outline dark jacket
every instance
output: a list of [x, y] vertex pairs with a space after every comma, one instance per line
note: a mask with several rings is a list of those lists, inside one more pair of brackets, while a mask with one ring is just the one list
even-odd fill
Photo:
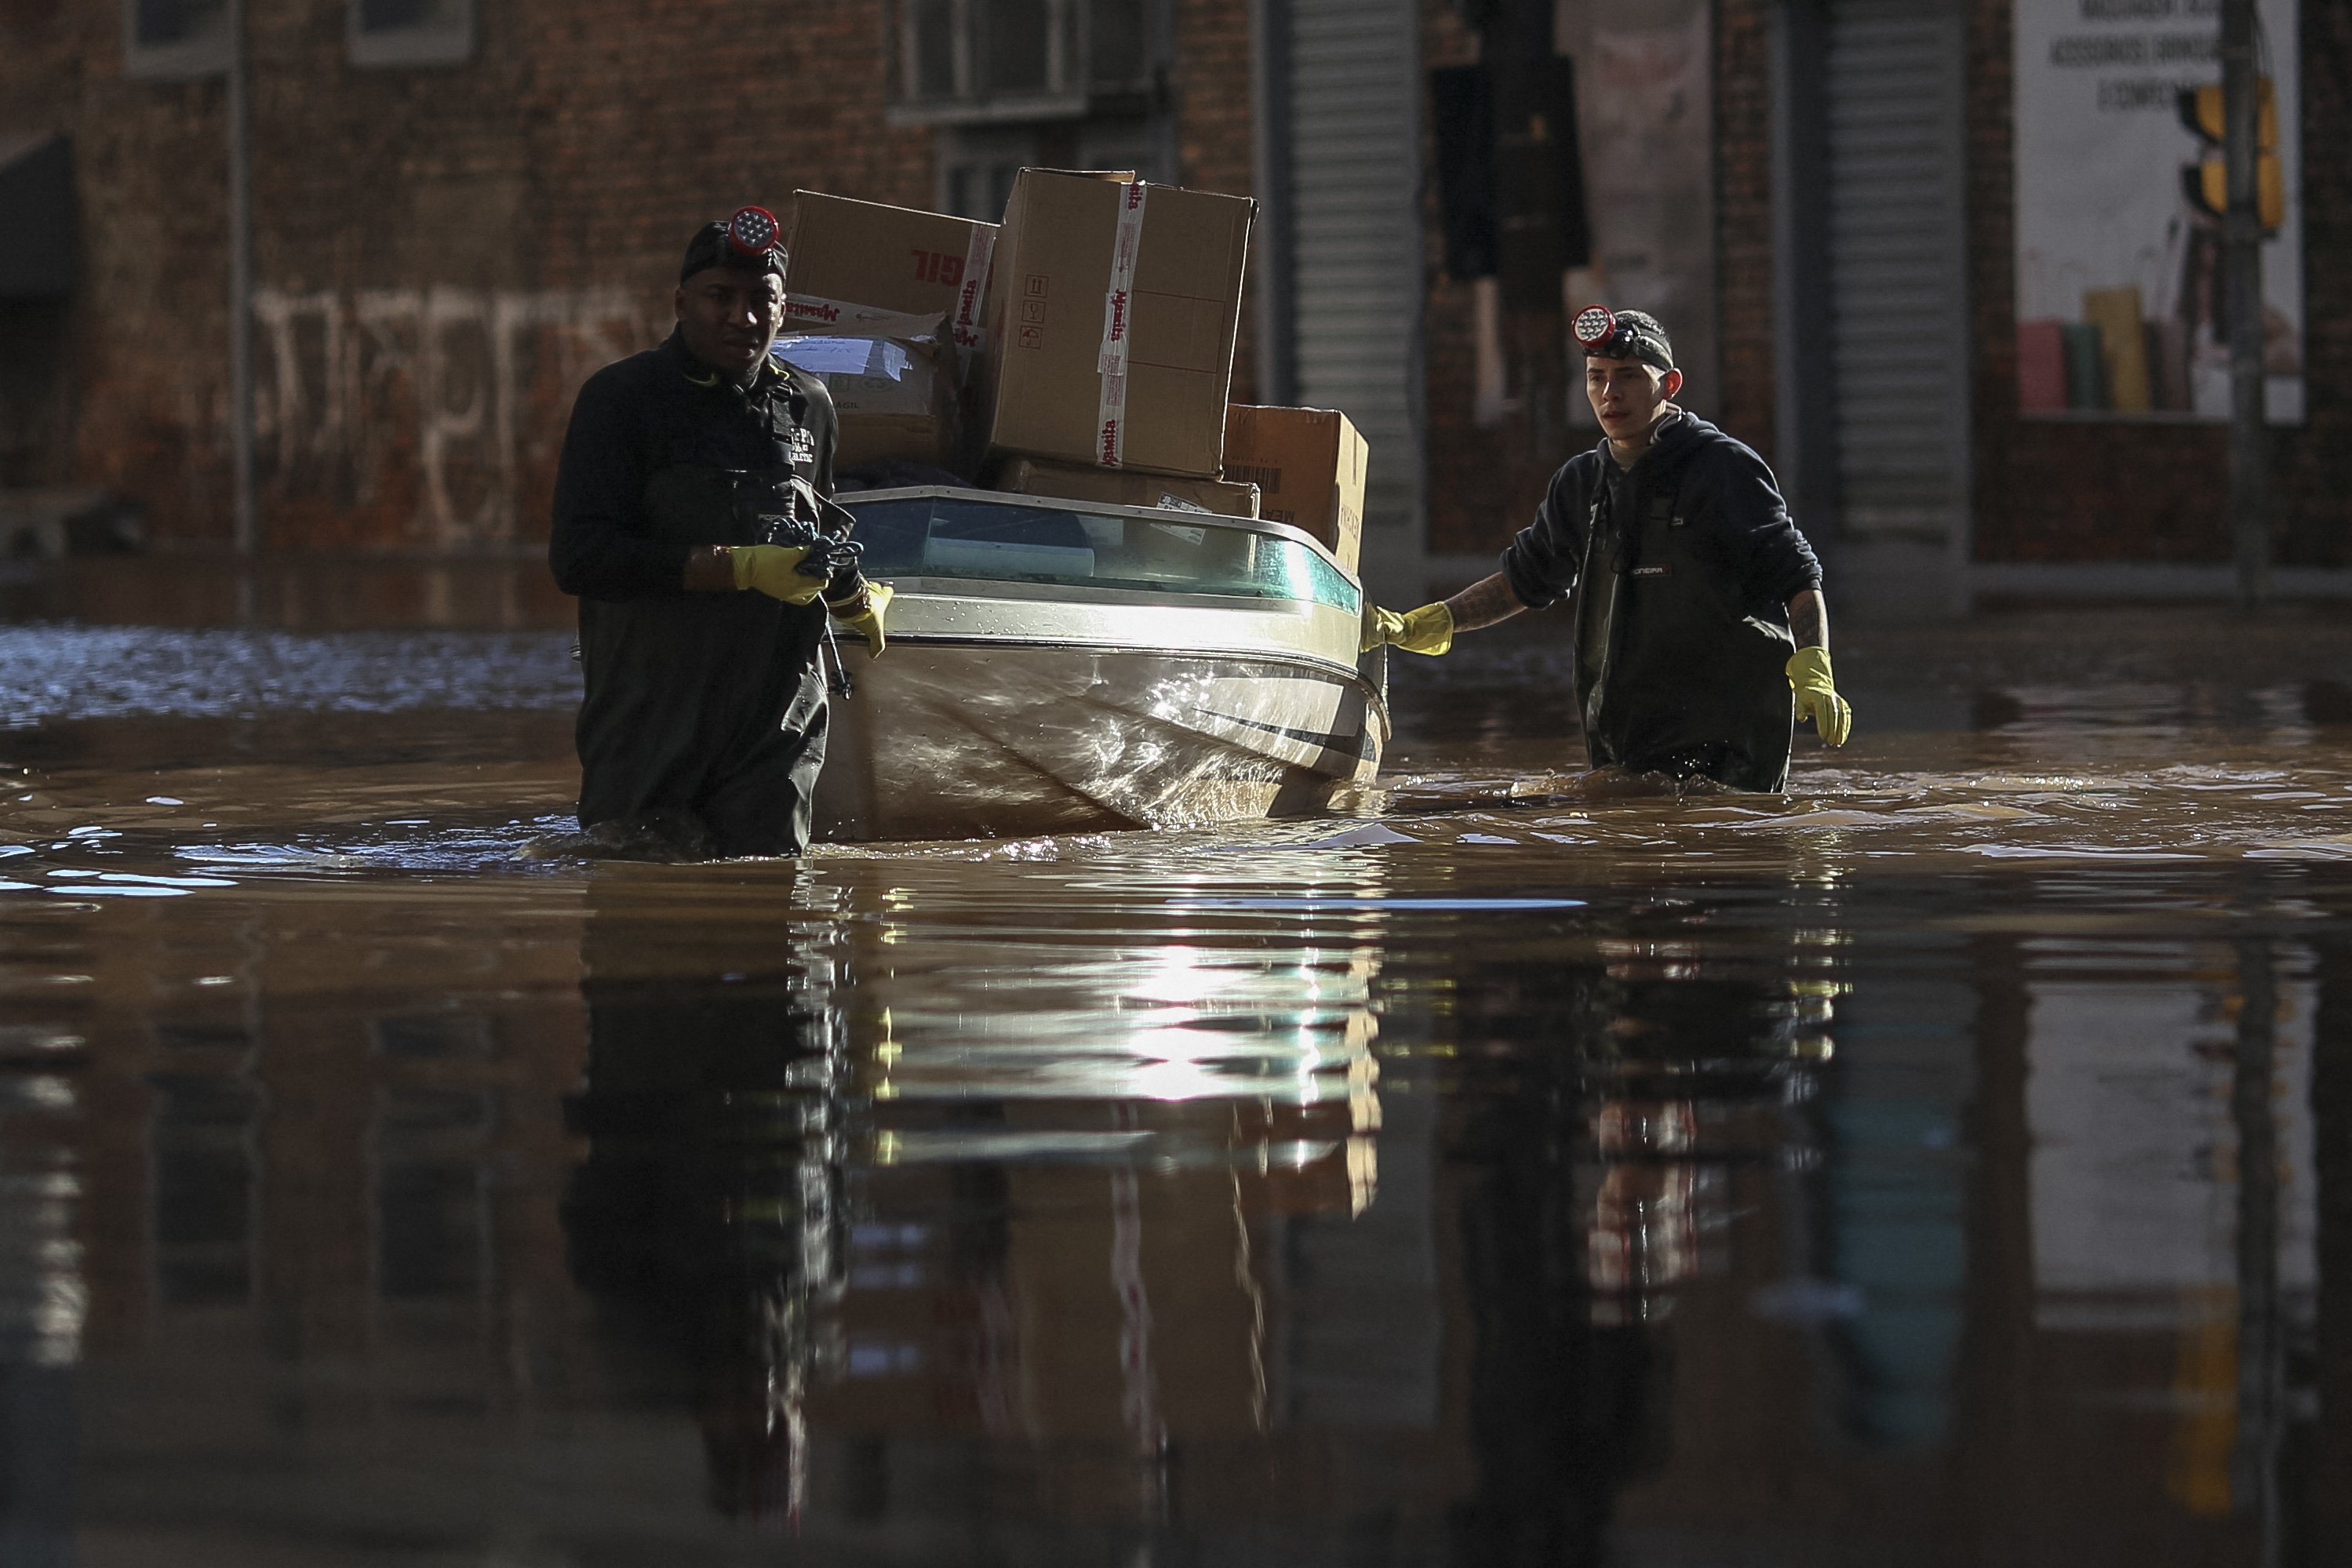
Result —
[[1605, 441], [1562, 465], [1531, 523], [1503, 553], [1502, 568], [1517, 597], [1531, 609], [1550, 605], [1578, 589], [1576, 685], [1589, 747], [1594, 764], [1708, 776], [1747, 789], [1775, 790], [1785, 785], [1795, 712], [1783, 667], [1794, 646], [1785, 604], [1798, 591], [1821, 586], [1819, 561], [1791, 520], [1768, 466], [1754, 451], [1702, 419], [1679, 411], [1664, 420], [1651, 446], [1629, 471], [1618, 467]]
[[[710, 373], [673, 337], [658, 348], [604, 367], [582, 387], [558, 467], [550, 563], [559, 586], [578, 598], [584, 693], [575, 736], [583, 772], [579, 814], [583, 826], [685, 811], [709, 829], [722, 853], [797, 852], [808, 837], [812, 792], [824, 748], [824, 691], [815, 663], [826, 617], [823, 604], [790, 605], [754, 591], [688, 592], [680, 579], [696, 545], [762, 543], [782, 515], [814, 520], [817, 497], [830, 497], [837, 424], [831, 400], [817, 377], [769, 362], [748, 389]], [[828, 589], [836, 600], [857, 583], [852, 568]]]
[[692, 358], [675, 333], [659, 347], [605, 366], [583, 383], [575, 403], [557, 473], [549, 561], [562, 591], [583, 599], [615, 601], [680, 594], [684, 564], [693, 545], [759, 542], [718, 517], [692, 527], [665, 527], [647, 491], [656, 471], [674, 465], [698, 464], [751, 476], [782, 465], [797, 471], [821, 496], [831, 497], [838, 421], [822, 380], [772, 360], [748, 392], [715, 376]]

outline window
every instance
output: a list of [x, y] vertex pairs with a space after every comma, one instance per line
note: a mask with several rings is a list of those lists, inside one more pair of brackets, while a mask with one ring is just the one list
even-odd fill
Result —
[[1168, 521], [1023, 503], [1017, 498], [977, 500], [953, 496], [920, 494], [854, 501], [864, 570], [872, 577], [929, 577], [1028, 583], [1230, 599], [1307, 601], [1360, 613], [1360, 595], [1337, 569], [1304, 543], [1202, 514], [1173, 513]]
[[127, 75], [153, 78], [185, 78], [216, 74], [227, 68], [232, 47], [227, 0], [124, 0], [125, 66]]
[[157, 1109], [152, 1127], [151, 1208], [156, 1297], [166, 1305], [191, 1306], [243, 1303], [251, 1294], [257, 1166], [253, 1142], [260, 1111], [259, 1093], [252, 1085], [234, 1076], [173, 1071], [152, 1076]]
[[473, 44], [474, 0], [347, 0], [347, 28], [350, 59], [360, 67], [397, 67], [462, 63], [470, 57]]
[[1042, 148], [1035, 126], [1031, 125], [982, 124], [942, 127], [933, 142], [938, 179], [936, 204], [945, 212], [993, 223], [1001, 220], [1019, 168], [1057, 162]]
[[1142, 93], [1152, 86], [1164, 0], [900, 0], [902, 106], [940, 118], [994, 113], [1078, 112], [1096, 96]]
[[477, 1089], [392, 1088], [380, 1092], [374, 1124], [375, 1279], [379, 1294], [386, 1300], [476, 1297], [490, 1277], [488, 1144], [497, 1116], [492, 1092]]

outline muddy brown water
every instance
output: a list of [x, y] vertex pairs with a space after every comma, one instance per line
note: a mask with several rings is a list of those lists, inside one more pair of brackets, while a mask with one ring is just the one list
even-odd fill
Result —
[[2340, 614], [2288, 610], [2252, 628], [2209, 612], [2045, 612], [1840, 634], [1857, 738], [1833, 755], [1805, 738], [1789, 797], [1580, 795], [1560, 625], [1528, 622], [1397, 674], [1398, 743], [1381, 788], [1328, 819], [1029, 841], [826, 849], [796, 864], [669, 866], [517, 859], [565, 822], [572, 666], [546, 630], [334, 632], [20, 622], [0, 633], [0, 1562], [47, 1564], [1517, 1564], [2306, 1563], [2352, 1562], [2352, 630]]

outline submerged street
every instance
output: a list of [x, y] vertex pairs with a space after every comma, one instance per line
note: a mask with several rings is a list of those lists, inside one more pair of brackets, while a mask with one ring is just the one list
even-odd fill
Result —
[[2047, 610], [1836, 632], [1855, 737], [1833, 755], [1803, 732], [1788, 797], [1580, 791], [1564, 614], [1391, 664], [1397, 738], [1378, 786], [1315, 820], [1004, 842], [822, 846], [805, 861], [676, 865], [567, 859], [576, 675], [560, 619], [508, 632], [289, 631], [67, 622], [78, 602], [19, 598], [0, 655], [0, 1466], [10, 1563], [86, 1564], [1499, 1564], [2327, 1563], [2352, 1548], [2352, 1499], [2338, 1486], [2352, 1416], [2352, 628], [2333, 610]]

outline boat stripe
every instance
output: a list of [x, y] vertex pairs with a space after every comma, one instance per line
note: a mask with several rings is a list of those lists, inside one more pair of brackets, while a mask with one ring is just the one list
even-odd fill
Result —
[[1360, 757], [1367, 754], [1360, 738], [1355, 747], [1348, 746], [1339, 732], [1317, 733], [1296, 729], [1262, 721], [1218, 712], [1212, 710], [1207, 716], [1235, 726], [1294, 740], [1327, 750]]

